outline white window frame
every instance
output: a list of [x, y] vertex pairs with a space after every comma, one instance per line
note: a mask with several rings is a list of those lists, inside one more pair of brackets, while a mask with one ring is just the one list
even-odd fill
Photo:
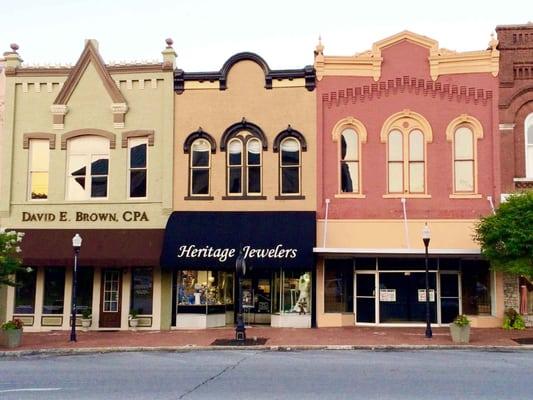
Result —
[[[279, 192], [281, 196], [301, 196], [302, 192], [302, 147], [300, 141], [294, 137], [290, 136], [283, 139], [280, 144], [279, 151]], [[283, 192], [283, 168], [295, 168], [296, 166], [298, 169], [298, 192], [294, 193], [289, 193]], [[283, 143], [290, 140], [294, 140], [298, 145], [298, 165], [283, 165]]]
[[[246, 196], [262, 196], [263, 181], [262, 170], [263, 172], [262, 163], [263, 159], [262, 154], [262, 145], [260, 139], [253, 137], [246, 141], [244, 160], [243, 158], [243, 165], [246, 171]], [[260, 185], [259, 192], [250, 192], [249, 184], [250, 182], [250, 168], [256, 168], [259, 167]], [[248, 155], [250, 143], [254, 141], [257, 142], [259, 146], [259, 164], [255, 164], [249, 165], [248, 160]]]
[[[467, 124], [461, 124], [454, 129], [453, 135], [453, 139], [452, 143], [453, 147], [452, 151], [453, 153], [453, 194], [473, 194], [477, 193], [477, 139], [473, 127]], [[456, 164], [461, 161], [472, 161], [472, 191], [462, 191], [457, 189], [456, 184], [456, 177], [457, 169]], [[466, 128], [470, 131], [471, 135], [472, 147], [472, 159], [456, 159], [456, 136], [459, 129]]]
[[[339, 136], [338, 155], [339, 165], [338, 163], [339, 171], [339, 182], [338, 193], [344, 195], [357, 195], [362, 193], [361, 188], [361, 139], [359, 134], [357, 130], [353, 127], [348, 126], [341, 131]], [[342, 163], [348, 164], [353, 163], [357, 163], [357, 180], [358, 178], [357, 190], [350, 192], [342, 192]], [[357, 158], [353, 159], [342, 160], [342, 139], [344, 132], [352, 130], [354, 133], [356, 138], [357, 144]]]
[[[387, 195], [393, 195], [418, 196], [427, 194], [427, 140], [425, 132], [419, 127], [413, 127], [408, 129], [400, 129], [396, 127], [389, 130], [387, 134]], [[410, 146], [411, 138], [411, 134], [416, 131], [421, 131], [423, 143], [423, 157], [422, 161], [415, 161], [411, 160]], [[389, 167], [390, 163], [402, 164], [402, 191], [398, 192], [390, 192], [390, 172]], [[390, 133], [397, 131], [401, 134], [402, 142], [402, 161], [390, 161]], [[411, 165], [417, 163], [415, 164], [423, 163], [423, 191], [410, 191], [411, 181], [410, 173], [411, 171]]]
[[[50, 143], [50, 139], [39, 139], [35, 138], [33, 139], [29, 139], [28, 165], [28, 180], [27, 197], [29, 201], [44, 202], [49, 199], [49, 188], [50, 179], [49, 175], [50, 165], [50, 148], [49, 150]], [[32, 164], [34, 145], [38, 141], [47, 142], [46, 146], [48, 151], [48, 165], [46, 170], [34, 170]], [[46, 172], [48, 176], [47, 189], [47, 198], [37, 199], [39, 198], [33, 199], [32, 196], [32, 185], [33, 181], [32, 177], [33, 173], [43, 173]]]
[[[194, 140], [190, 147], [189, 164], [189, 195], [193, 197], [211, 197], [211, 148], [210, 144], [208, 140], [204, 138], [199, 138]], [[208, 194], [194, 194], [192, 189], [193, 187], [193, 170], [208, 170]], [[208, 154], [208, 166], [193, 166], [194, 146], [199, 141], [205, 141], [209, 147]]]
[[[127, 171], [127, 198], [130, 200], [146, 200], [148, 197], [148, 182], [149, 184], [148, 175], [149, 156], [148, 153], [148, 137], [138, 137], [136, 138], [128, 138], [128, 142]], [[130, 189], [131, 187], [131, 172], [137, 170], [145, 170], [146, 174], [146, 191], [145, 196], [141, 197], [132, 197]], [[146, 144], [146, 162], [144, 168], [131, 168], [131, 149], [135, 146], [141, 144]]]
[[528, 128], [529, 126], [533, 127], [533, 113], [531, 113], [525, 118], [524, 125], [524, 133], [525, 167], [525, 172], [524, 176], [529, 179], [533, 179], [533, 165], [529, 165], [533, 163], [528, 163], [528, 156], [529, 152], [533, 152], [533, 143], [529, 144], [528, 141]]
[[[228, 142], [226, 160], [226, 177], [227, 195], [230, 196], [236, 196], [236, 197], [244, 195], [244, 181], [245, 177], [244, 175], [245, 157], [247, 157], [247, 149], [242, 139], [237, 138], [233, 138]], [[230, 192], [230, 170], [233, 169], [240, 168], [241, 172], [241, 184], [239, 192]], [[240, 164], [230, 164], [230, 152], [231, 144], [236, 141], [240, 142], [241, 146], [241, 160]]]

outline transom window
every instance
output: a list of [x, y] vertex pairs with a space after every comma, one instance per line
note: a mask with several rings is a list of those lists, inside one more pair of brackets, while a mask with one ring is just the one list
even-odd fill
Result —
[[29, 175], [28, 179], [29, 185], [29, 198], [32, 200], [43, 200], [48, 198], [49, 174], [49, 157], [50, 159], [49, 143], [49, 139], [30, 139], [29, 144]]
[[[261, 195], [262, 157], [262, 145], [259, 139], [244, 137], [243, 139], [239, 138], [234, 138], [229, 141], [227, 148], [227, 190], [229, 195]], [[244, 149], [246, 149], [246, 156], [243, 156]]]
[[205, 139], [197, 139], [192, 143], [190, 154], [190, 178], [189, 176], [190, 186], [189, 191], [192, 196], [208, 196], [210, 193], [210, 178], [211, 156], [211, 144]]
[[341, 193], [360, 193], [359, 182], [359, 138], [357, 132], [353, 129], [349, 128], [343, 130], [340, 136], [340, 185]]
[[285, 138], [281, 143], [280, 148], [280, 193], [283, 195], [299, 195], [301, 192], [301, 149], [300, 142], [294, 138]]
[[130, 138], [128, 141], [129, 163], [129, 181], [128, 179], [129, 195], [130, 198], [145, 198], [147, 195], [147, 152], [148, 138]]
[[97, 136], [83, 136], [69, 139], [67, 148], [68, 152], [67, 200], [84, 200], [96, 198], [106, 198], [108, 194], [109, 152], [109, 139]]
[[388, 193], [405, 193], [420, 194], [425, 193], [425, 141], [423, 132], [418, 129], [406, 130], [392, 129], [388, 135]]

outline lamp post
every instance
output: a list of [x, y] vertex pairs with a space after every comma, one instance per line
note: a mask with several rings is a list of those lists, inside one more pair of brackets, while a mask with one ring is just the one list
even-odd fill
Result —
[[242, 280], [246, 273], [246, 264], [244, 256], [241, 251], [238, 256], [236, 260], [236, 275], [238, 286], [237, 313], [237, 322], [235, 335], [235, 339], [239, 342], [244, 343], [246, 339], [246, 331], [244, 322], [243, 317], [243, 305]]
[[77, 263], [80, 250], [82, 242], [82, 237], [77, 233], [72, 239], [72, 244], [74, 252], [74, 263], [73, 276], [72, 299], [72, 316], [70, 340], [75, 342], [77, 341], [76, 334], [77, 298]]
[[425, 267], [426, 273], [425, 271], [426, 299], [426, 325], [425, 338], [432, 338], [432, 333], [430, 317], [430, 309], [429, 286], [429, 277], [428, 254], [428, 248], [430, 240], [430, 231], [429, 227], [426, 223], [422, 231], [422, 238], [425, 248]]

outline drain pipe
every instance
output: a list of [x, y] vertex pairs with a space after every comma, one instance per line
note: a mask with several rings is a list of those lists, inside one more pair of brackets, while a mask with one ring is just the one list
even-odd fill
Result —
[[493, 214], [495, 214], [495, 209], [493, 201], [492, 196], [488, 195], [490, 196], [487, 196], [487, 199], [489, 203]]
[[323, 241], [323, 248], [327, 247], [326, 246], [327, 233], [328, 221], [328, 216], [330, 200], [331, 199], [327, 198], [325, 200], [326, 205], [325, 216], [324, 230]]
[[409, 236], [407, 220], [406, 203], [406, 198], [402, 197], [401, 200], [402, 205], [403, 209], [404, 230], [405, 239], [406, 243], [406, 248], [410, 248]]

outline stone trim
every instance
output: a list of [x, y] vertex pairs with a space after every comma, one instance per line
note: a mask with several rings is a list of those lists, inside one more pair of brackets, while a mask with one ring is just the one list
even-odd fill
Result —
[[279, 133], [274, 140], [273, 145], [273, 149], [274, 153], [279, 152], [280, 145], [282, 141], [286, 138], [292, 137], [297, 140], [300, 144], [301, 149], [303, 152], [307, 151], [307, 143], [305, 138], [303, 134], [296, 130], [291, 127], [291, 125], [288, 125], [288, 128]]
[[103, 137], [109, 139], [110, 149], [115, 149], [116, 145], [116, 135], [110, 132], [99, 129], [79, 129], [66, 133], [61, 136], [61, 150], [67, 150], [67, 140], [77, 137], [90, 135]]
[[451, 121], [448, 125], [446, 131], [446, 137], [447, 141], [453, 142], [454, 134], [457, 128], [462, 125], [465, 125], [471, 128], [475, 138], [478, 139], [483, 139], [483, 129], [481, 124], [479, 120], [467, 114], [463, 114]]
[[431, 143], [433, 138], [431, 125], [429, 123], [421, 114], [415, 112], [408, 109], [406, 109], [401, 112], [396, 113], [392, 115], [384, 122], [381, 130], [380, 137], [382, 143], [387, 143], [388, 139], [388, 135], [391, 130], [397, 129], [403, 132], [406, 129], [401, 126], [397, 126], [402, 120], [407, 119], [415, 121], [416, 125], [409, 128], [409, 130], [417, 128], [421, 130], [423, 134], [426, 143]]
[[357, 133], [359, 137], [359, 141], [362, 143], [366, 143], [367, 139], [367, 131], [365, 125], [359, 120], [353, 117], [347, 117], [338, 121], [335, 125], [332, 131], [332, 141], [337, 142], [344, 129], [353, 128]]
[[147, 137], [148, 139], [148, 146], [153, 146], [154, 144], [154, 130], [134, 130], [130, 131], [122, 132], [121, 145], [122, 148], [127, 148], [128, 146], [128, 139], [133, 138], [143, 137]]
[[56, 130], [64, 129], [64, 123], [65, 117], [69, 110], [68, 106], [63, 104], [54, 104], [50, 106], [50, 109], [53, 115], [53, 129], [58, 129]]
[[54, 150], [56, 146], [56, 135], [52, 133], [38, 132], [31, 132], [27, 133], [23, 133], [23, 149], [29, 149], [29, 141], [32, 139], [45, 139], [49, 140], [49, 148], [50, 150]]
[[185, 154], [189, 154], [192, 144], [198, 139], [204, 139], [208, 141], [210, 145], [212, 155], [216, 153], [216, 142], [214, 138], [208, 133], [204, 131], [200, 126], [198, 130], [188, 135], [184, 142], [183, 150]]
[[260, 140], [264, 151], [268, 150], [268, 141], [266, 136], [261, 128], [253, 123], [249, 122], [244, 117], [241, 122], [236, 123], [227, 128], [222, 135], [221, 140], [220, 147], [221, 151], [226, 151], [227, 143], [241, 131], [247, 131]]

